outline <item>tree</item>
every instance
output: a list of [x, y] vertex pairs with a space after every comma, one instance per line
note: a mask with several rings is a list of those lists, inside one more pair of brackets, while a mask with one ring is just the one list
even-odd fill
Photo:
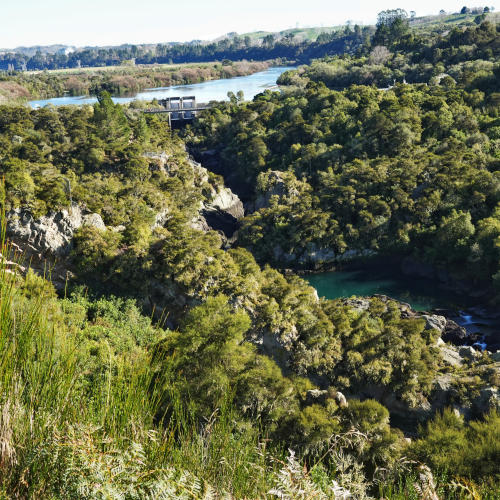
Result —
[[443, 9], [442, 8], [439, 12], [440, 15], [445, 15], [446, 13], [447, 12]]
[[460, 14], [466, 14], [470, 13], [470, 9], [467, 7], [465, 6], [461, 9]]
[[370, 54], [370, 63], [378, 65], [383, 64], [388, 61], [391, 55], [390, 51], [384, 46], [382, 46], [378, 45], [380, 46], [375, 46]]
[[172, 333], [159, 348], [158, 353], [163, 360], [165, 375], [186, 395], [197, 396], [196, 401], [199, 405], [206, 404], [208, 409], [229, 389], [253, 352], [249, 344], [243, 344], [244, 336], [251, 324], [248, 314], [241, 310], [235, 310], [229, 305], [227, 296], [219, 295], [215, 297], [209, 297], [206, 302], [190, 310], [186, 316], [179, 332]]
[[94, 115], [92, 120], [95, 126], [95, 133], [103, 142], [103, 149], [109, 155], [115, 155], [122, 152], [129, 145], [129, 141], [131, 137], [131, 130], [124, 112], [121, 106], [113, 102], [109, 93], [105, 91], [98, 94], [98, 102], [94, 106]]
[[273, 46], [275, 40], [273, 35], [271, 34], [267, 35], [263, 38], [263, 45], [269, 48]]
[[394, 9], [380, 12], [378, 15], [377, 28], [374, 38], [374, 42], [383, 45], [396, 42], [409, 31], [409, 26], [408, 15], [406, 11], [402, 9]]

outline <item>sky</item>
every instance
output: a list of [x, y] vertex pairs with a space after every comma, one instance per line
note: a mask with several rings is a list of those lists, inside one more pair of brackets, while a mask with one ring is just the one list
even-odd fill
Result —
[[[260, 30], [275, 31], [298, 26], [330, 26], [345, 24], [348, 20], [362, 24], [374, 24], [378, 11], [395, 8], [404, 8], [409, 12], [414, 10], [417, 15], [437, 14], [441, 8], [450, 13], [459, 11], [465, 3], [445, 0], [237, 0], [86, 0], [0, 0], [0, 48], [11, 48], [22, 46], [60, 44], [80, 46], [117, 45], [124, 43], [153, 43], [199, 39], [210, 40], [234, 31], [241, 33]], [[493, 6], [498, 11], [500, 0], [487, 0], [487, 6]], [[481, 4], [465, 4], [470, 7]]]

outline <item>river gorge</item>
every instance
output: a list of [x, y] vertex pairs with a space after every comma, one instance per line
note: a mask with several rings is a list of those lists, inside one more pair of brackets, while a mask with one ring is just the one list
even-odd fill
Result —
[[[480, 347], [492, 350], [500, 349], [500, 314], [486, 306], [486, 300], [456, 293], [449, 289], [444, 289], [434, 280], [405, 275], [394, 266], [378, 266], [362, 262], [356, 267], [335, 271], [310, 274], [306, 276], [308, 282], [318, 291], [318, 296], [330, 299], [357, 296], [385, 295], [409, 304], [416, 311], [435, 311], [444, 314], [466, 329], [471, 336], [470, 343]], [[288, 67], [272, 67], [264, 71], [245, 76], [225, 79], [207, 81], [200, 83], [148, 89], [135, 95], [126, 97], [112, 97], [115, 102], [124, 104], [136, 100], [147, 101], [177, 96], [195, 96], [198, 102], [220, 101], [228, 99], [227, 93], [243, 91], [246, 100], [250, 100], [259, 93], [267, 89], [277, 89], [277, 80], [283, 72], [294, 68]], [[93, 104], [98, 100], [94, 97], [83, 96], [75, 97], [66, 96], [43, 100], [36, 100], [28, 102], [33, 109], [49, 105], [57, 106]]]

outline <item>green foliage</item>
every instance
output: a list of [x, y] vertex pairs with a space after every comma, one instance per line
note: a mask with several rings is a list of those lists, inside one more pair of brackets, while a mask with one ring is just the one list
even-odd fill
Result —
[[447, 409], [438, 415], [421, 430], [421, 438], [412, 444], [411, 451], [416, 458], [430, 464], [434, 468], [448, 471], [458, 476], [463, 476], [480, 481], [486, 478], [498, 478], [498, 464], [500, 460], [500, 416], [494, 411], [485, 416], [483, 421], [476, 421], [466, 424], [461, 416], [457, 415], [452, 409]]
[[[389, 397], [409, 412], [427, 404], [438, 372], [444, 369], [434, 330], [425, 330], [425, 321], [406, 315], [391, 299], [318, 300], [316, 292], [297, 276], [279, 273], [241, 247], [223, 251], [221, 235], [191, 228], [201, 205], [220, 182], [189, 163], [181, 141], [171, 135], [163, 120], [113, 103], [108, 92], [134, 84], [111, 79], [92, 88], [102, 91], [95, 107], [30, 110], [20, 107], [0, 107], [0, 172], [6, 176], [0, 199], [7, 210], [23, 207], [37, 216], [75, 203], [103, 216], [107, 230], [84, 226], [76, 233], [70, 258], [66, 260], [82, 287], [60, 300], [50, 285], [32, 272], [21, 278], [2, 264], [0, 288], [0, 496], [21, 498], [204, 497], [231, 495], [237, 498], [302, 497], [333, 498], [348, 494], [364, 500], [378, 481], [386, 498], [418, 498], [424, 494], [423, 466], [410, 465], [402, 458], [407, 454], [432, 466], [441, 497], [460, 498], [459, 487], [489, 495], [498, 484], [498, 414], [468, 424], [448, 410], [423, 426], [410, 446], [391, 425], [389, 411], [371, 397]], [[481, 279], [498, 279], [500, 260], [498, 138], [498, 99], [493, 84], [497, 31], [486, 23], [438, 38], [409, 32], [403, 11], [382, 14], [376, 35], [392, 50], [365, 47], [357, 56], [318, 62], [282, 78], [297, 88], [282, 94], [265, 92], [248, 104], [239, 95], [203, 114], [186, 134], [195, 147], [217, 149], [221, 166], [246, 193], [257, 209], [244, 219], [239, 238], [263, 262], [307, 267], [332, 258], [373, 252], [393, 254], [411, 253], [435, 265], [461, 268]], [[478, 369], [476, 377], [462, 376], [455, 386], [457, 403], [487, 383], [495, 383], [495, 373]], [[331, 89], [354, 83], [377, 83], [407, 72], [431, 85], [398, 85], [385, 91], [360, 84], [337, 92]], [[323, 37], [317, 43], [330, 47], [347, 43], [353, 49], [368, 33], [359, 28]], [[265, 51], [299, 45], [291, 32], [281, 44], [267, 38]], [[153, 318], [167, 320], [168, 331], [155, 324]], [[285, 459], [284, 447], [299, 453]], [[233, 72], [233, 65], [222, 65], [220, 71]], [[431, 58], [436, 69], [425, 66]], [[249, 49], [252, 41], [239, 42]]]
[[408, 13], [402, 9], [395, 9], [393, 10], [389, 10], [383, 11], [378, 14], [377, 25], [377, 29], [373, 39], [373, 44], [381, 44], [383, 45], [398, 42], [409, 30]]
[[[493, 241], [482, 238], [480, 227], [490, 221], [499, 201], [498, 141], [495, 134], [497, 107], [489, 107], [490, 98], [483, 92], [438, 86], [398, 85], [384, 92], [365, 86], [354, 86], [342, 91], [330, 91], [321, 82], [337, 87], [348, 85], [351, 80], [341, 77], [354, 63], [348, 57], [331, 62], [318, 62], [297, 72], [312, 81], [304, 89], [281, 93], [264, 92], [252, 102], [237, 106], [225, 104], [204, 114], [194, 125], [193, 148], [219, 148], [219, 169], [239, 181], [243, 193], [256, 203], [256, 210], [245, 218], [240, 233], [240, 242], [252, 251], [259, 261], [282, 267], [310, 268], [371, 253], [413, 255], [438, 267], [446, 267], [462, 277], [489, 280], [499, 272]], [[482, 260], [483, 250], [489, 255], [487, 264]]]

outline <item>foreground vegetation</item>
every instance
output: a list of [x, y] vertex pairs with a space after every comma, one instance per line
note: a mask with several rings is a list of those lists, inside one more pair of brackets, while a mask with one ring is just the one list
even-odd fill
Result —
[[[299, 410], [292, 401], [289, 386], [304, 387], [304, 381], [283, 378], [268, 358], [258, 355], [249, 344], [241, 344], [241, 335], [251, 323], [245, 312], [234, 312], [221, 295], [191, 310], [177, 333], [162, 329], [141, 314], [132, 301], [114, 298], [91, 300], [79, 290], [66, 299], [57, 299], [50, 284], [30, 272], [24, 279], [2, 266], [0, 304], [1, 343], [0, 392], [1, 419], [0, 490], [5, 498], [217, 498], [225, 492], [237, 498], [289, 497], [342, 498], [348, 489], [356, 498], [369, 498], [370, 491], [383, 493], [386, 498], [420, 498], [421, 492], [431, 486], [419, 476], [429, 470], [415, 462], [399, 460], [394, 432], [389, 430], [387, 410], [374, 401], [352, 402], [331, 421], [317, 405], [305, 406], [299, 414], [300, 436], [315, 445], [306, 454], [306, 468], [268, 435], [280, 417], [290, 419]], [[424, 460], [444, 473], [437, 477], [437, 491], [448, 498], [470, 498], [481, 493], [483, 498], [496, 498], [494, 478], [498, 451], [500, 416], [492, 412], [485, 421], [466, 425], [454, 413], [446, 413], [427, 425], [421, 439], [404, 452]], [[465, 479], [453, 479], [445, 470], [485, 483], [480, 487]], [[374, 473], [375, 462], [387, 468]], [[331, 399], [328, 411], [335, 411]], [[2, 255], [9, 251], [4, 245]]]

